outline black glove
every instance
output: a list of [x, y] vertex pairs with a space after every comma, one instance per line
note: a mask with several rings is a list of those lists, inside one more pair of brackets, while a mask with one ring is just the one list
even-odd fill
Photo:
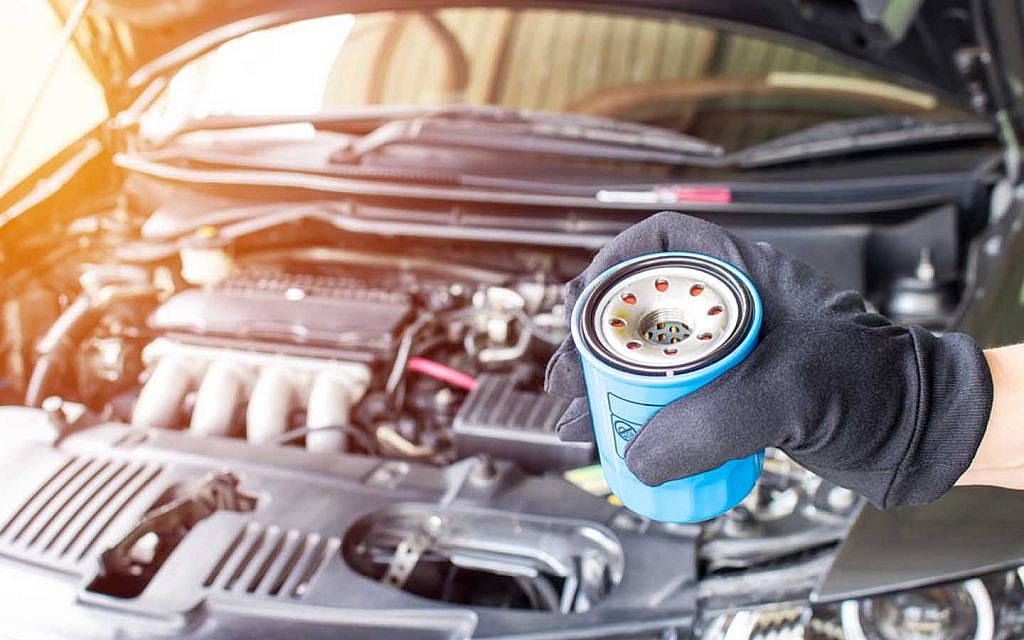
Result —
[[[767, 447], [777, 447], [809, 470], [857, 492], [879, 507], [924, 504], [944, 494], [967, 469], [985, 431], [992, 400], [992, 380], [983, 355], [969, 336], [953, 333], [937, 338], [924, 328], [895, 326], [880, 315], [866, 311], [863, 299], [853, 291], [841, 291], [807, 265], [790, 258], [766, 244], [743, 241], [714, 224], [684, 214], [660, 213], [623, 232], [597, 254], [589, 268], [566, 286], [566, 304], [570, 310], [585, 285], [608, 268], [633, 256], [669, 250], [691, 251], [721, 258], [747, 273], [763, 299], [764, 318], [759, 345], [744, 361], [707, 385], [662, 409], [641, 429], [625, 451], [626, 464], [639, 479], [650, 486], [714, 468]], [[570, 337], [548, 363], [546, 388], [550, 393], [575, 399], [558, 425], [563, 440], [590, 440], [593, 436], [579, 357]]]

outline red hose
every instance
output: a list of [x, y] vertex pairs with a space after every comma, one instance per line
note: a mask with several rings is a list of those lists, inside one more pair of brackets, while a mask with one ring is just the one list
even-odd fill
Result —
[[407, 364], [407, 370], [423, 374], [442, 381], [452, 386], [470, 391], [476, 388], [477, 380], [471, 375], [432, 360], [418, 356], [410, 359]]

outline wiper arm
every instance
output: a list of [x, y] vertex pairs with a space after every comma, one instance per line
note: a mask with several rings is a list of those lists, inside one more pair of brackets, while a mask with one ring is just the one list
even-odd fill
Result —
[[436, 122], [445, 121], [471, 123], [482, 123], [528, 127], [533, 134], [568, 138], [641, 145], [673, 151], [705, 155], [721, 155], [725, 152], [720, 146], [671, 129], [631, 122], [609, 117], [580, 114], [507, 108], [495, 106], [452, 105], [425, 111], [419, 118]]
[[728, 164], [741, 168], [757, 168], [801, 160], [815, 159], [852, 153], [905, 148], [920, 145], [940, 144], [949, 142], [993, 138], [996, 134], [995, 128], [990, 122], [974, 119], [924, 119], [907, 116], [897, 117], [878, 117], [859, 120], [821, 124], [732, 153], [727, 158]]

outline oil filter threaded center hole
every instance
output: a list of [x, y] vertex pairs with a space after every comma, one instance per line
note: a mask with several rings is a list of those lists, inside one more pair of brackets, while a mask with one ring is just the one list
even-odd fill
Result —
[[691, 329], [683, 320], [684, 316], [681, 311], [670, 309], [663, 309], [649, 312], [640, 321], [640, 334], [647, 343], [661, 346], [678, 344], [691, 335]]

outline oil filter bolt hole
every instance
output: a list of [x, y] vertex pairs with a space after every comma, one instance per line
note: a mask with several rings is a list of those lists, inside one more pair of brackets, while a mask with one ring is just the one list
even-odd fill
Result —
[[621, 295], [622, 301], [626, 303], [631, 305], [636, 304], [637, 298], [634, 293], [626, 292]]
[[657, 345], [672, 345], [679, 344], [691, 334], [691, 328], [681, 320], [681, 314], [670, 310], [663, 310], [650, 313], [641, 321], [642, 335], [647, 342]]
[[695, 297], [703, 293], [706, 287], [702, 284], [697, 283], [697, 284], [692, 285], [689, 291], [690, 295]]
[[627, 349], [634, 350], [640, 349], [642, 347], [642, 343], [638, 341], [634, 340], [626, 343]]
[[669, 283], [666, 279], [660, 278], [654, 281], [654, 285], [657, 291], [662, 292], [666, 292], [669, 288]]
[[620, 318], [612, 318], [609, 322], [610, 326], [614, 328], [622, 328], [626, 326], [626, 322]]
[[723, 307], [720, 305], [715, 305], [708, 310], [707, 315], [712, 316], [716, 316], [720, 314], [724, 311]]

